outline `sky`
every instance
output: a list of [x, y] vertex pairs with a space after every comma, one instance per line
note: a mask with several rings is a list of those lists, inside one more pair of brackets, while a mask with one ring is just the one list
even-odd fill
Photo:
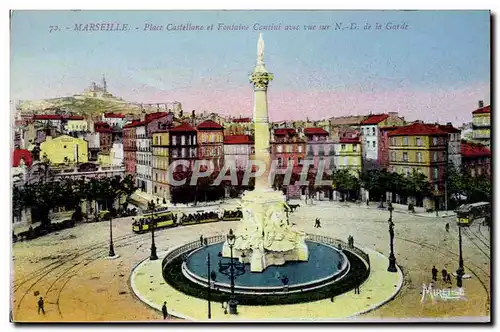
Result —
[[[93, 81], [100, 82], [102, 75], [106, 76], [109, 92], [128, 101], [143, 103], [181, 102], [184, 110], [212, 111], [227, 115], [251, 116], [253, 107], [253, 90], [248, 78], [256, 62], [258, 32], [262, 32], [265, 43], [264, 59], [268, 70], [276, 76], [268, 88], [269, 117], [273, 121], [292, 119], [318, 119], [347, 115], [396, 112], [410, 120], [460, 124], [471, 121], [471, 112], [477, 108], [478, 100], [490, 101], [490, 13], [486, 11], [14, 11], [11, 20], [11, 100], [34, 100], [73, 95], [81, 92]], [[129, 25], [126, 31], [75, 31], [75, 24], [112, 23]], [[214, 25], [211, 31], [166, 31], [167, 27], [188, 24], [205, 26]], [[218, 30], [219, 23], [249, 26], [247, 30]], [[281, 30], [258, 30], [258, 26], [265, 26], [281, 24]], [[144, 31], [146, 24], [164, 27], [162, 31]], [[333, 29], [339, 24], [350, 28], [354, 22], [359, 29]], [[398, 24], [406, 29], [390, 30], [386, 28]], [[285, 30], [285, 26], [298, 27], [293, 31]], [[316, 26], [316, 30], [307, 30], [305, 26]], [[329, 30], [319, 30], [321, 26], [329, 26]], [[363, 29], [367, 23], [371, 29]]]

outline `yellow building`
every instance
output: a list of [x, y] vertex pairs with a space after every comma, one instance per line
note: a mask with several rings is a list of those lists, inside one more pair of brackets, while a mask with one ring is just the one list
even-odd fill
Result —
[[85, 140], [65, 135], [54, 138], [47, 136], [45, 141], [40, 146], [40, 156], [42, 159], [47, 158], [48, 161], [53, 164], [76, 163], [83, 163], [88, 162], [88, 144]]
[[344, 137], [340, 138], [339, 142], [334, 144], [334, 149], [335, 153], [334, 158], [334, 164], [336, 169], [348, 169], [354, 176], [358, 177], [362, 169], [362, 156], [361, 145], [359, 137]]
[[472, 112], [472, 119], [473, 117], [472, 126], [472, 139], [480, 143], [489, 147], [491, 146], [491, 106], [485, 106], [480, 101], [478, 109]]
[[389, 133], [389, 171], [399, 173], [407, 176], [413, 173], [414, 171], [425, 175], [431, 185], [434, 194], [443, 204], [444, 188], [444, 177], [447, 164], [448, 132], [444, 131], [439, 125], [419, 123], [414, 123], [407, 126], [398, 128]]
[[167, 131], [156, 131], [152, 136], [151, 149], [152, 147], [152, 173], [153, 195], [162, 197], [168, 200], [170, 197], [170, 193], [167, 174], [169, 165], [169, 151], [170, 133]]
[[98, 162], [100, 166], [111, 166], [112, 164], [113, 157], [111, 154], [107, 154], [99, 153], [98, 156]]
[[65, 128], [67, 132], [83, 132], [88, 131], [88, 122], [85, 120], [84, 119], [80, 120], [81, 119], [73, 120], [75, 119], [72, 119], [68, 120], [66, 125]]

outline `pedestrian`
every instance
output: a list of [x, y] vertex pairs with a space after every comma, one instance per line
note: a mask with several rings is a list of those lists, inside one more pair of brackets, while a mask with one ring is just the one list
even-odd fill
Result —
[[448, 222], [445, 226], [446, 233], [447, 232], [449, 232], [449, 227], [450, 227]]
[[44, 302], [43, 297], [40, 297], [38, 301], [38, 314], [40, 314], [40, 310], [44, 316], [45, 315], [44, 306]]
[[446, 281], [446, 280], [448, 273], [446, 269], [442, 269], [442, 275], [443, 281], [447, 282]]
[[317, 228], [318, 226], [318, 218], [316, 218], [315, 221], [314, 227]]
[[435, 281], [437, 281], [437, 277], [438, 271], [436, 267], [434, 266], [433, 265], [432, 272], [432, 279]]
[[360, 294], [359, 285], [356, 285], [355, 288], [355, 294]]
[[165, 301], [162, 307], [163, 319], [166, 319], [168, 315], [167, 307], [166, 305], [166, 301]]
[[202, 247], [204, 243], [203, 239], [204, 241], [203, 236], [204, 235], [200, 235], [200, 244]]
[[317, 228], [321, 228], [321, 225], [319, 217], [317, 220]]

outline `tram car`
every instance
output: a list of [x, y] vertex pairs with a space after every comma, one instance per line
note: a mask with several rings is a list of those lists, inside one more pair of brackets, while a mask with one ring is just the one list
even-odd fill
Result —
[[461, 205], [456, 211], [457, 217], [457, 224], [464, 226], [470, 226], [474, 221], [482, 223], [484, 225], [489, 224], [491, 217], [491, 204], [488, 202], [479, 202], [477, 203]]
[[219, 221], [219, 217], [217, 213], [213, 211], [209, 212], [206, 212], [202, 210], [200, 210], [195, 213], [189, 214], [185, 214], [180, 218], [179, 223], [181, 225], [190, 225], [202, 223], [216, 222]]
[[160, 229], [165, 228], [172, 227], [177, 225], [176, 218], [176, 214], [172, 211], [168, 210], [168, 208], [160, 208], [153, 211], [148, 210], [144, 211], [143, 210], [143, 214], [133, 222], [132, 227], [133, 232], [140, 234], [150, 231], [151, 221], [154, 220], [156, 224], [156, 229]]
[[222, 219], [224, 221], [236, 221], [240, 220], [243, 216], [243, 214], [240, 208], [236, 209], [238, 210], [231, 211], [225, 210]]

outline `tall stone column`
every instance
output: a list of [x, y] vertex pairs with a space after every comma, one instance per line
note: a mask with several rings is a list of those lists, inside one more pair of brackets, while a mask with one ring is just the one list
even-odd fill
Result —
[[268, 179], [271, 163], [270, 140], [270, 130], [268, 114], [267, 94], [267, 90], [269, 83], [275, 76], [265, 68], [263, 59], [264, 51], [264, 41], [260, 32], [258, 42], [257, 63], [252, 73], [249, 78], [254, 87], [254, 106], [253, 113], [255, 148], [255, 153], [254, 160], [259, 160], [265, 167], [265, 173], [256, 178], [255, 186], [255, 190], [264, 190], [272, 188]]

